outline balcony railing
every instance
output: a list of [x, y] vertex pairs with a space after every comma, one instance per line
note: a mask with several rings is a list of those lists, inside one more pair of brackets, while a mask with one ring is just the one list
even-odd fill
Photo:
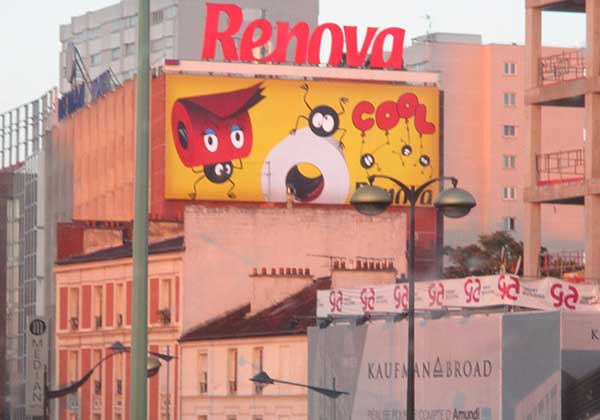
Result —
[[[562, 251], [564, 252], [549, 253], [542, 255], [542, 264], [541, 271], [543, 276], [552, 276], [561, 278], [568, 273], [575, 273], [581, 271], [585, 268], [585, 255], [584, 251]], [[584, 281], [583, 276], [581, 279], [575, 281]]]
[[564, 81], [577, 79], [585, 77], [585, 67], [584, 50], [577, 50], [575, 51], [566, 51], [559, 54], [543, 57], [539, 59], [538, 81], [538, 86], [561, 82]]
[[537, 155], [536, 159], [537, 177], [537, 183], [539, 186], [582, 181], [584, 179], [585, 171], [584, 153], [583, 149], [578, 149]]

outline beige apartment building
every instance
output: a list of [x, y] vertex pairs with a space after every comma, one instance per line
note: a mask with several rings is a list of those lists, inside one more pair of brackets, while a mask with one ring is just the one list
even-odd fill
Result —
[[[572, 181], [583, 176], [583, 167], [578, 160], [584, 140], [584, 115], [581, 108], [552, 106], [545, 106], [541, 112], [544, 128], [540, 134], [542, 141], [536, 157], [531, 162], [527, 155], [526, 74], [525, 47], [521, 45], [482, 44], [481, 35], [434, 33], [412, 39], [412, 46], [405, 48], [405, 63], [408, 70], [438, 72], [444, 96], [443, 161], [445, 175], [456, 176], [461, 186], [474, 194], [478, 204], [467, 217], [460, 219], [445, 219], [445, 244], [450, 245], [464, 245], [474, 242], [478, 235], [498, 231], [509, 231], [518, 240], [524, 239], [526, 222], [526, 206], [524, 199], [527, 190], [526, 175], [531, 164], [536, 170], [534, 181], [549, 188], [560, 181]], [[540, 243], [551, 252], [582, 250], [584, 233], [583, 207], [575, 205], [562, 205], [549, 201], [539, 206], [540, 217], [544, 227], [540, 233]], [[561, 55], [563, 50], [555, 48], [543, 48], [544, 54]], [[567, 54], [579, 54], [570, 49]]]

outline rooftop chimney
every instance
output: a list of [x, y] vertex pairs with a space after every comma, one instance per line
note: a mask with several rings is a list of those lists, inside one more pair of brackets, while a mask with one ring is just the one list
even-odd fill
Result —
[[260, 270], [260, 275], [258, 269], [254, 269], [250, 277], [252, 290], [250, 315], [256, 314], [262, 310], [270, 307], [309, 286], [313, 283], [313, 279], [308, 268], [286, 267], [281, 267], [277, 269], [272, 268], [268, 271], [266, 267]]

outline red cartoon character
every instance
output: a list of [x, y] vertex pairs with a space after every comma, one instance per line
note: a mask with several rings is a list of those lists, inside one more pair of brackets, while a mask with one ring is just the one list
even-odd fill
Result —
[[[253, 136], [249, 109], [264, 99], [262, 85], [259, 83], [250, 87], [230, 92], [183, 98], [176, 101], [172, 110], [172, 133], [178, 155], [183, 164], [194, 172], [202, 175], [193, 183], [193, 191], [188, 195], [194, 200], [197, 195], [197, 185], [204, 179], [216, 184], [228, 182], [232, 185], [227, 194], [229, 198], [235, 198], [234, 189], [236, 183], [231, 179], [234, 169], [243, 169], [242, 159], [248, 156], [252, 150]], [[234, 167], [233, 160], [238, 160], [238, 165]]]

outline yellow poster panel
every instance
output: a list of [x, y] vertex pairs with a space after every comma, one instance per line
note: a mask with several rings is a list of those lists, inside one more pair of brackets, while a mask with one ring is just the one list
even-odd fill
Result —
[[[323, 204], [346, 204], [356, 189], [374, 175], [374, 184], [394, 191], [396, 202], [402, 203], [404, 199], [392, 183], [376, 176], [383, 175], [395, 178], [408, 185], [418, 185], [439, 175], [439, 92], [438, 88], [345, 81], [312, 81], [184, 75], [167, 75], [166, 114], [166, 198], [216, 201], [285, 202], [290, 199], [299, 202]], [[423, 204], [431, 204], [434, 191], [425, 195]]]

